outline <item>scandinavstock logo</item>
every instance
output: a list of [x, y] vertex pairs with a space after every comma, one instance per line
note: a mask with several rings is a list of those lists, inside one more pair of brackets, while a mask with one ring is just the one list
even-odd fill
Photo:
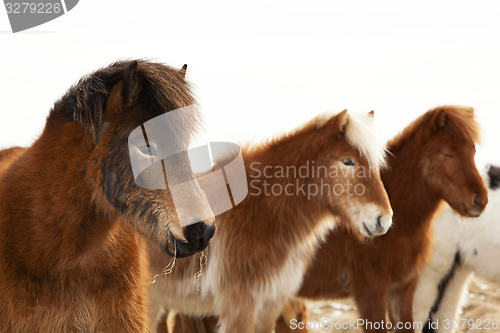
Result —
[[4, 2], [12, 30], [15, 33], [21, 31], [46, 23], [65, 14], [76, 6], [79, 0], [4, 0]]

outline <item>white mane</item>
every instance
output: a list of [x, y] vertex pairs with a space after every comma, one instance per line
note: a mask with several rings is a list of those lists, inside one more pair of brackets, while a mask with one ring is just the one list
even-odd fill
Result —
[[387, 151], [385, 142], [383, 142], [377, 134], [373, 125], [373, 116], [368, 114], [353, 113], [349, 113], [349, 121], [346, 127], [346, 137], [349, 143], [354, 147], [373, 165], [380, 168], [384, 167], [386, 164], [386, 155]]
[[[377, 133], [373, 124], [373, 116], [367, 113], [363, 114], [360, 113], [348, 112], [349, 119], [345, 129], [345, 136], [350, 145], [358, 150], [362, 156], [366, 158], [371, 165], [380, 168], [386, 167], [386, 157], [387, 151], [385, 142], [383, 142]], [[339, 114], [338, 112], [332, 115], [331, 113], [321, 115], [316, 118], [316, 125], [318, 128], [322, 127], [333, 117]]]

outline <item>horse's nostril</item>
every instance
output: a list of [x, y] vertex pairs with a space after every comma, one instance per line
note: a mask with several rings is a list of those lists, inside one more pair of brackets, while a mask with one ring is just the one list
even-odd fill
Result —
[[480, 206], [481, 204], [479, 198], [480, 197], [476, 194], [474, 197], [474, 203], [476, 206]]
[[207, 246], [209, 241], [213, 236], [215, 232], [215, 225], [209, 226], [204, 223], [200, 221], [189, 225], [184, 228], [184, 234], [187, 240], [191, 247], [195, 250], [202, 250]]
[[372, 232], [364, 222], [363, 225], [364, 229], [369, 236], [372, 236], [373, 233]]
[[382, 217], [381, 215], [377, 217], [377, 225], [382, 228]]

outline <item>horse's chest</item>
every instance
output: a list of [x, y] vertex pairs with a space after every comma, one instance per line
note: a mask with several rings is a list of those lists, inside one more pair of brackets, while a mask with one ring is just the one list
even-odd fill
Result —
[[274, 267], [271, 271], [268, 279], [261, 284], [257, 289], [257, 293], [262, 297], [272, 299], [277, 299], [290, 297], [296, 294], [299, 290], [302, 284], [305, 273], [311, 259], [313, 252], [311, 249], [304, 247], [299, 247], [289, 253], [282, 265]]

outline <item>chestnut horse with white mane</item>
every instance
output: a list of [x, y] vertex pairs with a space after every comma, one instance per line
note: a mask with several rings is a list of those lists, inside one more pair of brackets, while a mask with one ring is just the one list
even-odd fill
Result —
[[[196, 257], [177, 260], [175, 266], [169, 275], [159, 276], [152, 286], [153, 316], [159, 315], [160, 309], [175, 309], [183, 313], [195, 316], [220, 315], [220, 332], [227, 333], [271, 333], [284, 301], [291, 297], [298, 291], [307, 267], [321, 240], [339, 221], [360, 237], [384, 234], [392, 224], [392, 210], [380, 178], [379, 168], [385, 163], [385, 147], [373, 132], [371, 115], [356, 115], [344, 111], [333, 116], [317, 118], [291, 133], [261, 145], [243, 150], [249, 187], [249, 195], [243, 202], [231, 210], [217, 217], [217, 233], [207, 249], [208, 262], [199, 281], [200, 293], [193, 282], [193, 277], [199, 269], [199, 261]], [[152, 244], [150, 248], [153, 274], [159, 273], [171, 259]], [[288, 192], [276, 194], [281, 189]]]

